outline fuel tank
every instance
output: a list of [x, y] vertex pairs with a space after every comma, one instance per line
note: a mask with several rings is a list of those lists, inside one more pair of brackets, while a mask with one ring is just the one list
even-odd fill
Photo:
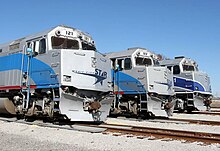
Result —
[[3, 114], [16, 114], [15, 107], [12, 101], [7, 98], [0, 98], [0, 113]]

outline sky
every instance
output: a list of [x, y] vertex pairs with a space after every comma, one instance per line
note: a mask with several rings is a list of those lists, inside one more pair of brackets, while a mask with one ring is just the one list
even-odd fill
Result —
[[220, 66], [220, 0], [36, 0], [2, 0], [0, 3], [0, 43], [4, 43], [13, 40], [60, 25], [65, 25], [70, 26], [91, 34], [96, 43], [97, 49], [102, 53], [124, 50], [133, 47], [142, 47], [163, 55], [170, 58], [177, 56], [185, 56], [194, 59], [199, 65], [200, 70], [204, 71], [210, 75], [213, 94], [220, 97]]

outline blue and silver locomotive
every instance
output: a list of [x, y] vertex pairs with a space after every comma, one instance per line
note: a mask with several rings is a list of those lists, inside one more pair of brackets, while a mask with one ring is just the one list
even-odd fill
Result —
[[115, 98], [111, 112], [112, 115], [129, 115], [145, 117], [149, 115], [162, 116], [168, 116], [172, 115], [174, 102], [175, 102], [173, 98], [174, 94], [173, 75], [170, 70], [165, 67], [159, 66], [158, 57], [157, 55], [143, 48], [129, 48], [128, 50], [106, 54], [111, 59], [112, 64], [113, 89], [115, 96]]
[[31, 35], [5, 44], [0, 45], [0, 113], [8, 113], [15, 114], [27, 117], [30, 116], [41, 116], [53, 118], [60, 118], [60, 117], [74, 121], [103, 121], [109, 113], [112, 101], [113, 100], [110, 95], [111, 89], [111, 77], [110, 60], [96, 50], [95, 43], [91, 36], [88, 34], [76, 29], [64, 26], [58, 26], [47, 31]]
[[193, 60], [189, 58], [187, 58], [180, 56], [182, 57], [175, 57], [175, 59], [165, 60], [163, 60], [159, 63], [163, 66], [167, 66], [173, 73], [174, 79], [174, 87], [177, 99], [175, 109], [176, 109], [182, 112], [182, 111], [186, 110], [190, 112], [194, 110], [206, 110], [210, 105], [212, 97], [211, 87], [210, 83], [210, 79], [207, 73], [206, 73], [199, 71], [197, 63]]

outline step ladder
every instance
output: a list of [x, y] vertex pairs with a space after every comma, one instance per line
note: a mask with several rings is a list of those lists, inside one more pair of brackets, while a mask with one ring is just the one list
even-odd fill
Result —
[[30, 85], [30, 80], [31, 70], [30, 72], [31, 66], [32, 54], [32, 50], [30, 48], [26, 48], [26, 46], [24, 46], [22, 54], [22, 58], [21, 71], [21, 79], [20, 77], [21, 81], [20, 83], [21, 91], [22, 96], [23, 94], [23, 99], [22, 108], [24, 112], [27, 112], [29, 106], [30, 96], [30, 89], [31, 83]]
[[189, 106], [193, 107], [194, 105], [194, 99], [187, 98], [187, 103], [186, 101], [187, 105], [188, 106]]
[[54, 112], [59, 112], [60, 110], [59, 106], [60, 100], [60, 98], [59, 89], [54, 89], [52, 90], [53, 96], [53, 100], [54, 104], [53, 109]]
[[187, 94], [186, 103], [187, 106], [189, 106], [193, 107], [194, 105], [194, 103], [193, 94]]
[[146, 93], [146, 96], [143, 96], [143, 94], [140, 94], [140, 112], [147, 112], [148, 110], [147, 106], [148, 102], [147, 99], [148, 101], [148, 97]]

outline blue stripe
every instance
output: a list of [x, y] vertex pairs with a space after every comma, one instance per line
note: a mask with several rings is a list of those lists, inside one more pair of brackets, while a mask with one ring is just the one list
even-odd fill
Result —
[[[57, 76], [54, 76], [55, 74], [54, 70], [48, 65], [45, 63], [35, 58], [31, 58], [30, 75], [31, 79], [34, 81], [38, 88], [44, 87], [45, 88], [57, 87], [59, 86], [59, 82]], [[14, 54], [7, 56], [0, 57], [0, 71], [19, 70], [21, 70], [22, 58], [22, 54], [20, 53], [16, 54]], [[24, 68], [23, 72], [27, 72], [27, 62], [28, 58], [25, 54], [24, 59]]]
[[193, 91], [198, 91], [205, 92], [205, 90], [204, 86], [203, 86], [199, 83], [195, 81], [189, 79], [185, 79], [178, 77], [174, 77], [174, 86], [179, 87]]
[[116, 91], [121, 91], [119, 92], [123, 91], [125, 95], [126, 94], [139, 94], [146, 93], [146, 91], [144, 87], [139, 80], [131, 76], [120, 71], [114, 72], [116, 71], [112, 70], [112, 77], [114, 78], [113, 81], [114, 85], [118, 86], [119, 88], [119, 90], [113, 90]]

